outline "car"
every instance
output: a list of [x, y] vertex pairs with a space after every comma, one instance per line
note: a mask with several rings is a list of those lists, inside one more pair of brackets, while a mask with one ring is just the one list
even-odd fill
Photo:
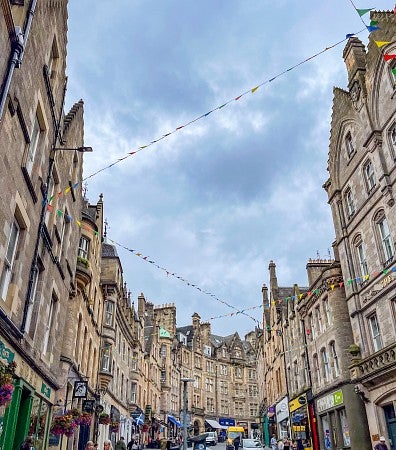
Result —
[[260, 440], [256, 439], [244, 439], [246, 438], [242, 439], [240, 447], [240, 450], [254, 450], [252, 449], [259, 450], [264, 450], [264, 448]]
[[213, 446], [217, 445], [218, 441], [217, 433], [215, 432], [207, 432], [206, 443], [208, 445], [213, 445]]

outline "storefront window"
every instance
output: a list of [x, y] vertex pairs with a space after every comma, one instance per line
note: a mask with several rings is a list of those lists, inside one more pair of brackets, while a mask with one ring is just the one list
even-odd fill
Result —
[[47, 425], [49, 407], [47, 403], [42, 399], [36, 396], [35, 396], [33, 400], [31, 413], [30, 418], [30, 422], [28, 434], [29, 436], [33, 436], [34, 440], [34, 446], [35, 450], [42, 450], [46, 448], [46, 423]]
[[303, 406], [292, 412], [291, 418], [292, 420], [292, 439], [297, 441], [301, 440], [302, 444], [306, 447], [311, 447], [311, 441], [309, 421], [307, 406]]
[[324, 444], [324, 448], [328, 450], [332, 448], [330, 432], [330, 427], [329, 422], [327, 416], [323, 416], [322, 418], [323, 438]]
[[349, 427], [345, 410], [343, 409], [339, 411], [339, 415], [341, 424], [343, 438], [344, 446], [348, 447], [351, 445]]

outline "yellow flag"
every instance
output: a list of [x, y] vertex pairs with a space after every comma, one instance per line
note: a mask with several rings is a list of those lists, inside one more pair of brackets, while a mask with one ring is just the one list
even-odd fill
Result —
[[374, 41], [379, 48], [380, 48], [391, 43], [392, 42], [386, 41], [375, 41], [377, 40]]
[[258, 86], [257, 86], [253, 88], [251, 90], [252, 94], [253, 93], [260, 87]]

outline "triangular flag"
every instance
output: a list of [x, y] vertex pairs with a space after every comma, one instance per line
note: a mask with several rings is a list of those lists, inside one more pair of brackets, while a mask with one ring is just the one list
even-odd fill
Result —
[[372, 26], [377, 26], [378, 25], [378, 21], [372, 20], [370, 22], [371, 27]]
[[67, 187], [69, 188], [66, 188], [64, 192], [65, 192], [66, 195], [69, 191], [70, 193], [71, 187]]
[[336, 286], [332, 285], [330, 286], [332, 291], [333, 289], [334, 291], [334, 287]]
[[61, 210], [57, 210], [57, 215], [58, 217], [62, 217], [63, 213]]
[[136, 151], [132, 151], [134, 152], [129, 152], [128, 154], [132, 155], [136, 153]]
[[380, 29], [378, 26], [368, 26], [366, 27], [369, 32], [372, 32], [377, 30]]
[[256, 90], [257, 92], [257, 89], [260, 87], [258, 86], [255, 87], [251, 89], [251, 91], [253, 94]]
[[350, 33], [346, 35], [346, 39], [348, 39], [354, 36], [356, 34], [354, 33]]
[[53, 208], [53, 206], [49, 204], [47, 204], [47, 210], [51, 212]]
[[386, 41], [378, 41], [374, 40], [374, 41], [379, 48], [380, 48], [391, 43], [392, 42]]
[[359, 16], [363, 16], [364, 15], [370, 11], [374, 9], [375, 8], [370, 8], [366, 9], [356, 9], [356, 10], [359, 15]]
[[396, 68], [393, 68], [392, 71], [393, 74], [396, 78]]
[[396, 54], [385, 54], [384, 57], [385, 61], [391, 60], [392, 59], [396, 59]]

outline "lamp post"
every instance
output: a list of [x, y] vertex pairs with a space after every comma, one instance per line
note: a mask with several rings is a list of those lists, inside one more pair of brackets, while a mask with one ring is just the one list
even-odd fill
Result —
[[182, 421], [183, 427], [183, 450], [187, 450], [187, 419], [187, 383], [195, 381], [194, 379], [190, 378], [183, 378], [179, 379], [183, 382], [183, 423]]

